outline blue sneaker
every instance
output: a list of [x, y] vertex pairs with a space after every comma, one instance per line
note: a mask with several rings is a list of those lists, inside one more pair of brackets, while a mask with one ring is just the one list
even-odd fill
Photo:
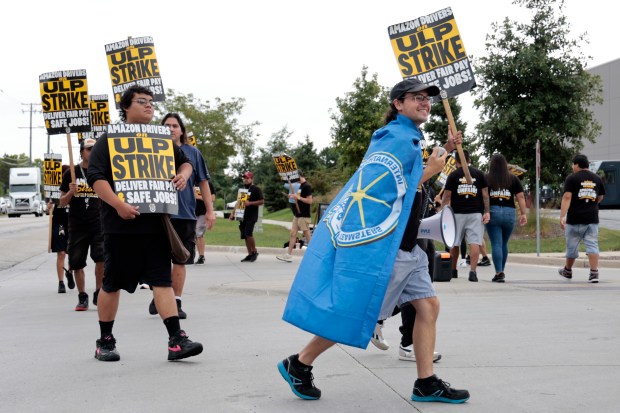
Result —
[[314, 400], [319, 399], [321, 395], [321, 391], [313, 385], [312, 365], [305, 370], [297, 369], [292, 365], [292, 360], [297, 360], [298, 355], [292, 355], [278, 363], [278, 369], [283, 378], [286, 380], [294, 394], [299, 397], [306, 400]]
[[427, 384], [425, 380], [417, 379], [415, 383], [411, 400], [421, 402], [436, 402], [453, 403], [457, 404], [466, 402], [470, 396], [469, 392], [466, 390], [460, 390], [452, 389], [449, 383], [445, 382], [434, 375], [431, 376], [434, 380]]

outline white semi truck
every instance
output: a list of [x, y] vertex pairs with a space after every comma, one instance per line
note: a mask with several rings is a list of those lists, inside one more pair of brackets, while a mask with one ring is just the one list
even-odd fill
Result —
[[37, 167], [28, 167], [24, 168], [11, 168], [9, 179], [9, 198], [8, 217], [18, 217], [24, 214], [33, 214], [38, 217], [44, 215], [44, 204], [41, 194], [41, 170]]

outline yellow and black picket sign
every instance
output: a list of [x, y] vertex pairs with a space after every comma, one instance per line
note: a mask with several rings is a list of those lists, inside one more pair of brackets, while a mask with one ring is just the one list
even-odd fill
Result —
[[234, 215], [235, 220], [242, 221], [244, 217], [245, 207], [246, 207], [245, 203], [249, 200], [249, 194], [248, 189], [244, 188], [238, 188], [237, 201], [235, 206]]
[[120, 110], [120, 99], [123, 92], [132, 86], [137, 85], [149, 88], [153, 93], [153, 101], [165, 101], [165, 95], [152, 37], [148, 36], [146, 37], [128, 38], [128, 39], [105, 45], [105, 47], [116, 108]]
[[[277, 170], [281, 178], [281, 180], [288, 183], [289, 187], [290, 194], [294, 194], [294, 189], [291, 183], [295, 182], [299, 182], [300, 178], [298, 167], [295, 160], [287, 154], [283, 153], [277, 153], [272, 155], [273, 160]], [[295, 203], [298, 213], [300, 212], [299, 205], [297, 199], [295, 199]]]
[[[447, 7], [436, 12], [401, 23], [388, 26], [388, 33], [401, 75], [405, 79], [414, 78], [423, 83], [437, 86], [441, 92], [441, 98], [452, 134], [456, 135], [457, 130], [449, 103], [448, 98], [467, 92], [476, 86], [474, 75], [459, 31], [451, 8]], [[463, 168], [467, 182], [471, 184], [472, 180], [468, 168]], [[460, 157], [464, 158], [462, 147], [459, 143], [456, 147]]]
[[75, 182], [75, 174], [70, 133], [91, 132], [91, 119], [86, 70], [67, 70], [44, 73], [39, 76], [39, 82], [45, 126], [49, 135], [66, 133], [69, 154], [72, 182]]
[[168, 127], [160, 125], [128, 124], [114, 124], [108, 126], [108, 144], [115, 192], [120, 199], [132, 205], [138, 206], [141, 213], [166, 213], [174, 215], [178, 212], [178, 201], [177, 192], [171, 180], [176, 174], [173, 144]]
[[44, 196], [46, 201], [57, 200], [60, 198], [60, 187], [62, 180], [62, 154], [46, 153], [44, 156]]

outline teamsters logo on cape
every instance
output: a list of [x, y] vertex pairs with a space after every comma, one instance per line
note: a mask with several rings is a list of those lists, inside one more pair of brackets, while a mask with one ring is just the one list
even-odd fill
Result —
[[352, 247], [374, 242], [386, 236], [396, 228], [407, 186], [400, 161], [390, 153], [384, 152], [376, 152], [367, 156], [360, 166], [350, 185], [339, 200], [330, 209], [324, 219], [331, 234], [332, 241], [335, 247]]

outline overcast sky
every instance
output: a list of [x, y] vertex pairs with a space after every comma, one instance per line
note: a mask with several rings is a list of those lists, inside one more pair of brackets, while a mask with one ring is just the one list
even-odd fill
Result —
[[[286, 125], [293, 134], [294, 144], [309, 135], [319, 149], [331, 143], [329, 108], [335, 108], [335, 99], [352, 90], [352, 85], [365, 64], [371, 74], [376, 72], [381, 85], [391, 86], [401, 79], [387, 33], [387, 26], [417, 18], [447, 7], [452, 8], [467, 54], [475, 58], [485, 55], [484, 40], [493, 22], [501, 22], [507, 16], [514, 20], [529, 22], [532, 14], [511, 4], [511, 0], [484, 0], [419, 2], [394, 0], [386, 2], [359, 0], [316, 0], [312, 2], [253, 0], [189, 2], [69, 1], [48, 2], [27, 0], [14, 3], [4, 11], [3, 23], [0, 27], [3, 55], [0, 71], [0, 116], [3, 127], [0, 149], [1, 154], [29, 153], [29, 106], [21, 104], [40, 103], [39, 74], [60, 70], [87, 69], [89, 94], [109, 94], [112, 121], [119, 119], [111, 99], [112, 93], [104, 46], [131, 37], [153, 36], [164, 88], [186, 94], [191, 93], [202, 100], [246, 98], [246, 106], [240, 119], [242, 123], [261, 122], [256, 130], [259, 146], [263, 146], [271, 135]], [[587, 32], [590, 44], [582, 44], [582, 51], [593, 58], [587, 67], [598, 66], [620, 57], [612, 36], [617, 20], [602, 0], [581, 1], [567, 0], [565, 11], [570, 23], [572, 36]], [[42, 158], [47, 149], [47, 138], [41, 113], [34, 113], [33, 118], [32, 158]], [[459, 96], [470, 132], [478, 121], [469, 92]], [[63, 154], [63, 162], [68, 163], [66, 138], [64, 134], [51, 136], [51, 152]]]

